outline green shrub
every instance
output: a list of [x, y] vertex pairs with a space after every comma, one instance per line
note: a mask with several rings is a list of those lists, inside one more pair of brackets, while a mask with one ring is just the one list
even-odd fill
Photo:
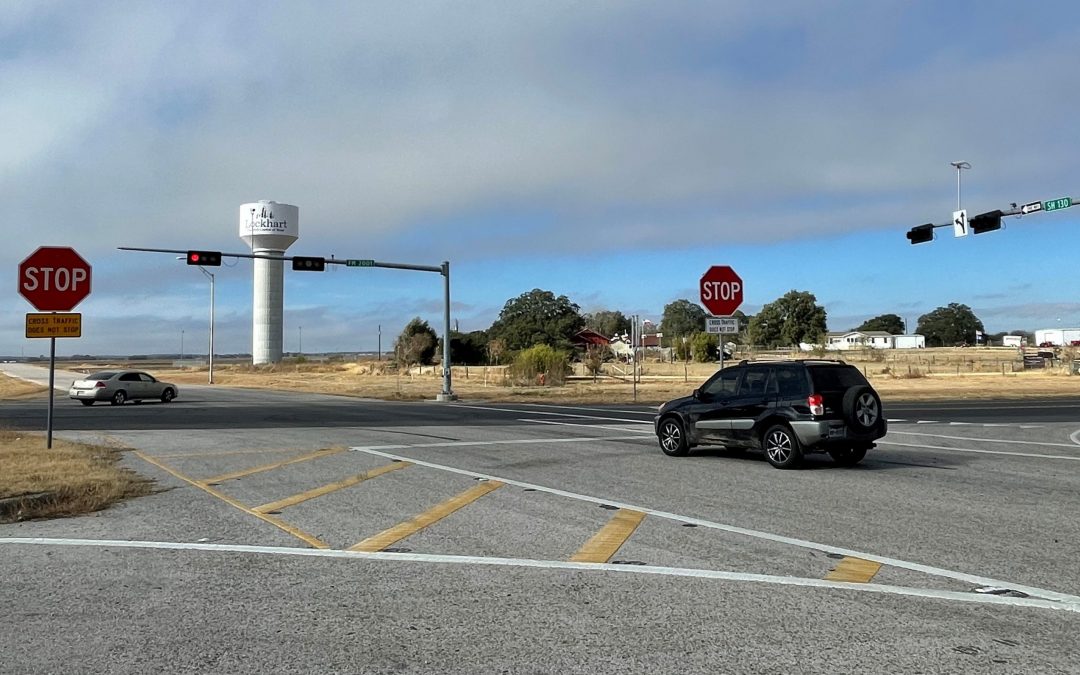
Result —
[[693, 359], [697, 362], [707, 362], [717, 360], [719, 355], [719, 339], [717, 335], [703, 332], [698, 332], [693, 335], [691, 339], [691, 344]]
[[551, 385], [563, 385], [570, 371], [569, 358], [566, 353], [555, 349], [548, 345], [540, 344], [518, 352], [509, 368], [508, 375], [513, 384], [530, 386], [538, 384]]

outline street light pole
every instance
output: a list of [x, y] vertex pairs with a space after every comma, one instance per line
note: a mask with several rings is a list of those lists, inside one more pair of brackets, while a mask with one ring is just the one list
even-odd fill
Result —
[[961, 201], [961, 173], [963, 169], [971, 169], [970, 163], [963, 161], [950, 162], [950, 164], [957, 169], [957, 211], [962, 210]]

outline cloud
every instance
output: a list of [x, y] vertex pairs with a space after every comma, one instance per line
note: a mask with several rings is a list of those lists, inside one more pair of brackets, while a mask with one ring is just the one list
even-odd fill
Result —
[[[135, 246], [192, 239], [231, 242], [239, 202], [266, 197], [299, 204], [303, 233], [348, 245], [372, 238], [403, 248], [420, 237], [433, 237], [443, 256], [493, 255], [536, 242], [535, 230], [508, 221], [464, 242], [441, 224], [477, 215], [545, 213], [543, 246], [554, 248], [572, 234], [575, 246], [602, 251], [673, 245], [672, 227], [718, 232], [731, 242], [758, 242], [888, 226], [921, 213], [949, 179], [931, 158], [950, 148], [1010, 154], [1010, 162], [982, 185], [1033, 184], [1025, 172], [1035, 160], [1021, 146], [1044, 138], [1080, 99], [1057, 64], [1075, 32], [977, 61], [921, 41], [913, 45], [931, 56], [889, 66], [904, 44], [840, 38], [906, 14], [893, 5], [854, 11], [842, 2], [809, 9], [785, 2], [783, 12], [733, 1], [670, 13], [645, 2], [613, 7], [521, 3], [512, 7], [431, 3], [408, 9], [334, 3], [316, 10], [304, 5], [233, 4], [211, 7], [179, 4], [58, 6], [46, 15], [57, 38], [53, 50], [25, 48], [0, 69], [6, 124], [21, 131], [2, 165], [7, 187], [0, 192], [19, 216], [70, 236], [86, 228], [119, 235]], [[765, 55], [741, 37], [745, 33], [781, 37], [791, 32], [792, 56]], [[1053, 100], [1034, 106], [1026, 96], [995, 96], [992, 105], [976, 105], [1006, 82], [1019, 82]], [[1076, 158], [1064, 146], [1036, 158], [1044, 174], [1076, 168]], [[59, 218], [57, 208], [40, 208], [61, 197], [81, 212], [77, 220]]]

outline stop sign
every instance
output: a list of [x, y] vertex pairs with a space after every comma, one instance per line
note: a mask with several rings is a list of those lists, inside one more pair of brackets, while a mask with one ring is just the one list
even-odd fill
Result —
[[40, 247], [19, 264], [19, 293], [40, 311], [70, 311], [91, 292], [91, 267], [74, 249], [67, 247]]
[[712, 315], [719, 316], [730, 316], [740, 306], [743, 300], [743, 285], [741, 279], [730, 266], [712, 266], [700, 279], [700, 292], [701, 302]]

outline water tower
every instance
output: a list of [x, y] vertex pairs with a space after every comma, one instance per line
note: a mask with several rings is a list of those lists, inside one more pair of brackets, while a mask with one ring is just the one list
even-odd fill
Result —
[[[253, 296], [253, 329], [252, 352], [254, 365], [280, 362], [283, 355], [283, 261], [255, 258], [254, 263]], [[239, 235], [255, 254], [282, 255], [298, 238], [298, 207], [265, 200], [242, 204], [239, 211]]]

